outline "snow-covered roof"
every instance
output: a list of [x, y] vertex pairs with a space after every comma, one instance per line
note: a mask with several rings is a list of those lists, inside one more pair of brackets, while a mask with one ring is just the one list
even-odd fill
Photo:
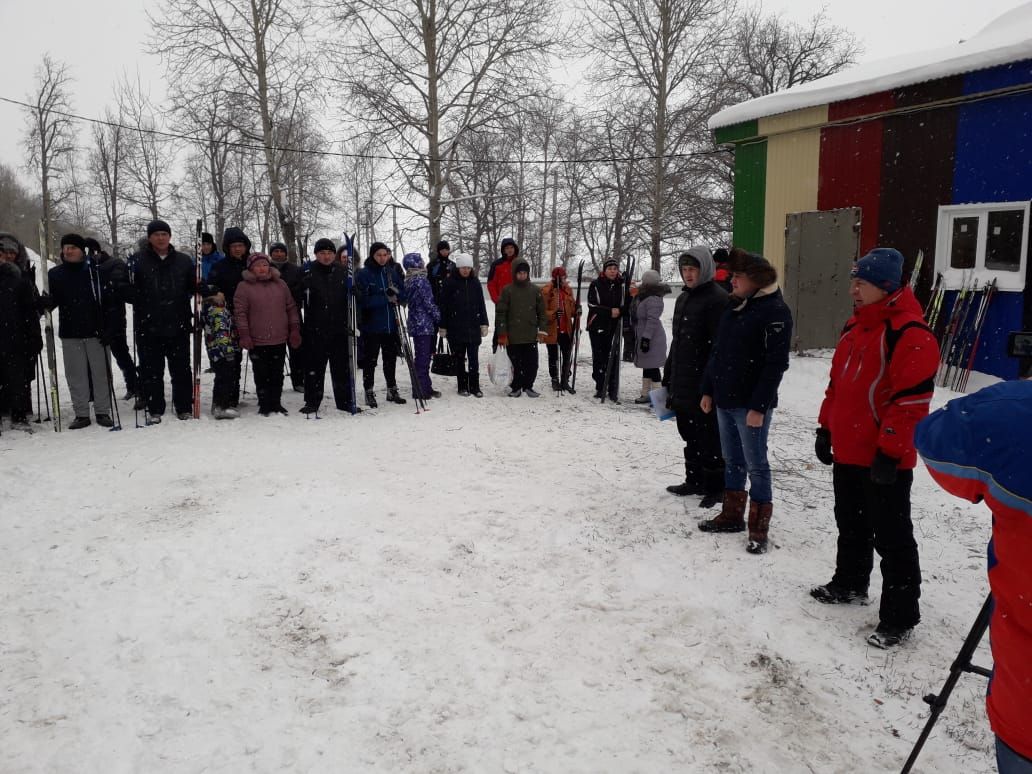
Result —
[[896, 56], [859, 65], [827, 77], [735, 105], [712, 116], [708, 123], [710, 130], [800, 109], [856, 98], [911, 84], [920, 83], [1032, 58], [1032, 2], [1027, 2], [1000, 16], [968, 40], [940, 48]]

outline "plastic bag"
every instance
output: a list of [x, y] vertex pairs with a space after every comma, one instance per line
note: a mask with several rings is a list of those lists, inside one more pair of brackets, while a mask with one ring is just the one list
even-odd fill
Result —
[[669, 420], [675, 416], [674, 410], [666, 407], [668, 392], [665, 386], [650, 390], [649, 395], [652, 410], [655, 415], [660, 421]]
[[506, 347], [499, 345], [492, 359], [488, 364], [488, 372], [491, 382], [497, 386], [504, 387], [508, 387], [511, 381], [512, 375], [512, 368]]

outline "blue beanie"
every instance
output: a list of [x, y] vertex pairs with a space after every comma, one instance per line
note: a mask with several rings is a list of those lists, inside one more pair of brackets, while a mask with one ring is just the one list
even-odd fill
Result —
[[903, 257], [900, 252], [892, 248], [875, 248], [858, 260], [851, 272], [851, 277], [866, 281], [884, 291], [892, 294], [901, 287], [902, 281]]
[[424, 268], [423, 258], [419, 252], [412, 252], [406, 254], [403, 258], [403, 265], [405, 269], [410, 271]]

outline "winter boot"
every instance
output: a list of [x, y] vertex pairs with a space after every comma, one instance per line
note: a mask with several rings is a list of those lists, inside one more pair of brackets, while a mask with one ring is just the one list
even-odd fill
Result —
[[389, 387], [387, 390], [386, 401], [402, 405], [407, 402], [399, 393], [397, 387]]
[[377, 408], [378, 404], [376, 398], [375, 391], [372, 389], [366, 389], [365, 392], [365, 399], [366, 405], [370, 408]]
[[869, 645], [882, 649], [889, 649], [902, 644], [910, 638], [913, 628], [899, 628], [880, 623], [873, 634], [868, 636], [867, 641]]
[[700, 502], [698, 507], [705, 508], [711, 508], [721, 503], [723, 494], [724, 476], [724, 467], [712, 469], [703, 469], [702, 474], [702, 493], [704, 496]]
[[114, 425], [113, 421], [110, 415], [106, 414], [97, 414], [95, 418], [98, 425], [103, 427], [110, 428]]
[[653, 383], [651, 379], [642, 378], [642, 392], [640, 396], [635, 399], [634, 403], [640, 405], [650, 404], [650, 399], [649, 394], [652, 388]]
[[761, 554], [766, 553], [768, 546], [768, 535], [769, 525], [772, 514], [772, 503], [758, 503], [754, 501], [750, 503], [748, 519], [749, 535], [747, 551], [752, 554]]
[[745, 530], [745, 513], [748, 496], [744, 490], [725, 490], [723, 496], [723, 503], [721, 511], [715, 518], [698, 522], [699, 529], [706, 532], [740, 532]]
[[814, 587], [809, 592], [812, 597], [823, 604], [849, 604], [866, 605], [868, 601], [868, 591], [851, 590], [839, 585], [833, 581], [823, 585]]
[[527, 397], [531, 398], [535, 398], [540, 397], [540, 393], [536, 392], [533, 388], [527, 387], [529, 388], [525, 388], [524, 393]]
[[457, 388], [459, 396], [468, 397], [470, 394], [470, 374], [466, 371], [460, 371], [457, 375]]
[[469, 393], [478, 398], [483, 398], [483, 393], [480, 388], [479, 383], [479, 373], [469, 373]]
[[683, 483], [678, 485], [671, 485], [666, 487], [666, 491], [677, 496], [686, 496], [704, 493], [699, 470], [696, 465], [689, 463], [687, 459], [685, 461], [685, 479]]
[[556, 392], [563, 390], [561, 384], [558, 378], [553, 376], [551, 379], [551, 389]]
[[88, 417], [76, 417], [68, 426], [69, 430], [81, 429], [86, 427], [91, 424], [91, 419]]
[[316, 414], [318, 413], [318, 407], [313, 406], [306, 404], [300, 409], [300, 413], [305, 415]]

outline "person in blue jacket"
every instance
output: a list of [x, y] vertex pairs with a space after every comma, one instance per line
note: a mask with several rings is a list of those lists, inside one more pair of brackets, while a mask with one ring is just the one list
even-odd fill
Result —
[[225, 255], [216, 249], [215, 241], [213, 235], [207, 232], [203, 232], [201, 240], [201, 262], [202, 280], [207, 282], [211, 270], [214, 265], [223, 259]]
[[370, 246], [369, 255], [362, 268], [356, 275], [355, 284], [361, 316], [359, 326], [364, 344], [363, 381], [366, 404], [371, 408], [377, 407], [374, 385], [376, 364], [381, 351], [383, 355], [383, 371], [387, 386], [387, 401], [399, 404], [408, 402], [399, 395], [396, 378], [396, 362], [400, 352], [400, 339], [395, 314], [395, 307], [407, 301], [403, 274], [400, 267], [391, 260], [389, 248], [383, 243], [375, 242]]
[[[722, 510], [717, 517], [699, 523], [699, 529], [709, 532], [739, 532], [745, 529], [745, 504], [750, 499], [748, 520], [749, 536], [747, 551], [753, 554], [766, 553], [769, 524], [772, 513], [772, 484], [767, 452], [767, 441], [773, 410], [777, 405], [777, 391], [784, 373], [788, 369], [793, 318], [778, 286], [776, 269], [762, 256], [736, 249], [731, 252], [732, 297], [721, 318], [716, 339], [702, 379], [700, 408], [707, 414], [716, 409], [722, 452], [725, 462], [725, 487]], [[747, 475], [750, 482], [750, 492], [746, 492]]]

